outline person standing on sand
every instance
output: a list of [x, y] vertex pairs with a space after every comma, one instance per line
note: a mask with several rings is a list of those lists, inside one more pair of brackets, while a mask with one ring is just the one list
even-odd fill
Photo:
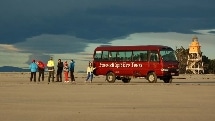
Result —
[[65, 81], [64, 79], [65, 84], [67, 82], [69, 82], [68, 75], [69, 71], [69, 67], [67, 61], [65, 61], [63, 70], [64, 72]]
[[50, 59], [47, 64], [47, 66], [49, 74], [48, 78], [48, 82], [50, 82], [50, 78], [52, 77], [52, 82], [54, 82], [54, 62], [52, 57], [50, 57]]
[[37, 65], [35, 62], [35, 60], [33, 60], [29, 67], [31, 72], [30, 81], [31, 83], [33, 78], [35, 83], [36, 81], [36, 74], [38, 66]]
[[87, 68], [87, 77], [85, 82], [87, 82], [90, 77], [90, 83], [92, 83], [93, 77], [93, 70], [95, 69], [90, 61], [89, 64]]
[[70, 64], [69, 68], [70, 74], [71, 82], [75, 82], [74, 74], [75, 62], [72, 58]]
[[58, 63], [57, 68], [58, 66], [57, 71], [57, 78], [56, 82], [62, 82], [62, 76], [63, 66], [64, 66], [62, 61], [61, 63], [61, 59], [58, 59]]
[[40, 82], [41, 77], [43, 82], [44, 80], [44, 76], [45, 66], [43, 62], [42, 61], [38, 61], [37, 63], [38, 67], [39, 77], [38, 78], [38, 82]]

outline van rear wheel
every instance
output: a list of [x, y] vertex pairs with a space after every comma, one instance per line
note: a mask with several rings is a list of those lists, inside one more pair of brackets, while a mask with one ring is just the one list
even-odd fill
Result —
[[156, 83], [157, 81], [157, 77], [155, 73], [154, 72], [150, 72], [149, 74], [148, 72], [147, 79], [149, 83]]
[[123, 77], [122, 82], [126, 83], [129, 83], [131, 79], [132, 78], [124, 78]]
[[113, 72], [109, 72], [108, 74], [107, 72], [106, 79], [109, 83], [114, 83], [116, 79], [116, 78], [115, 74]]

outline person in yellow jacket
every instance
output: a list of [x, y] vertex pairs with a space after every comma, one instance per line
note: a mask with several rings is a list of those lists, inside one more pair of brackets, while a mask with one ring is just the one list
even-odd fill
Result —
[[52, 57], [49, 58], [51, 59], [47, 62], [47, 66], [49, 74], [48, 78], [48, 82], [50, 82], [50, 78], [52, 78], [52, 82], [54, 82], [54, 67], [55, 65]]
[[90, 81], [90, 83], [92, 83], [93, 77], [93, 70], [95, 69], [92, 64], [93, 63], [89, 62], [89, 66], [87, 68], [87, 77], [85, 82], [87, 82], [89, 78], [91, 78]]

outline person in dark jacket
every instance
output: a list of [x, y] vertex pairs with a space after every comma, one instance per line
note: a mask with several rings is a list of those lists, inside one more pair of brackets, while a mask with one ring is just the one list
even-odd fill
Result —
[[70, 74], [71, 82], [73, 82], [74, 84], [75, 80], [74, 75], [75, 61], [72, 59], [71, 58], [70, 67], [69, 65]]
[[62, 76], [63, 68], [64, 66], [62, 61], [61, 63], [61, 59], [58, 59], [57, 70], [57, 78], [56, 82], [62, 82]]

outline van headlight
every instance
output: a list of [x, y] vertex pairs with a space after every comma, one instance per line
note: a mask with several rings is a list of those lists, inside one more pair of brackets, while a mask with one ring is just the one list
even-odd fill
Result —
[[166, 69], [162, 68], [161, 71], [169, 71], [169, 69]]

